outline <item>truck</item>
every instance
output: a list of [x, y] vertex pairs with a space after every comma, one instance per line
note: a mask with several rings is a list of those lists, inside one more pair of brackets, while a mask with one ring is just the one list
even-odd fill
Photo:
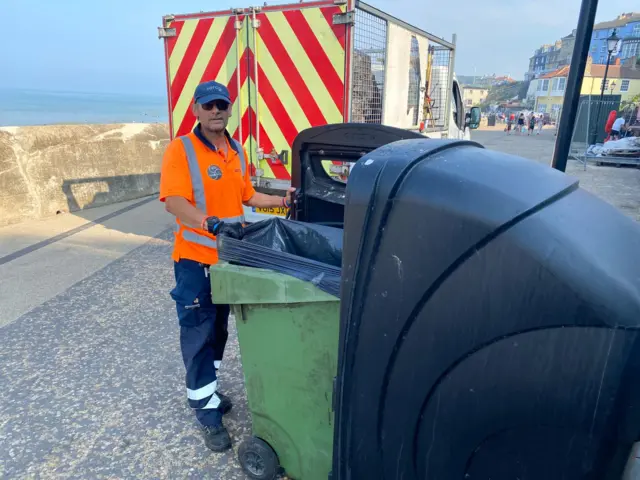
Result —
[[[171, 139], [186, 134], [194, 128], [196, 121], [190, 107], [195, 87], [201, 82], [214, 80], [228, 86], [234, 104], [227, 131], [246, 148], [253, 183], [258, 191], [273, 193], [285, 191], [291, 184], [291, 148], [298, 133], [312, 127], [346, 122], [383, 125], [418, 131], [431, 138], [470, 139], [470, 129], [478, 127], [465, 112], [460, 88], [454, 74], [456, 43], [455, 33], [448, 42], [358, 0], [320, 0], [283, 5], [238, 8], [221, 11], [164, 15], [157, 36], [163, 40]], [[334, 179], [346, 181], [351, 165], [328, 158], [325, 168]]]

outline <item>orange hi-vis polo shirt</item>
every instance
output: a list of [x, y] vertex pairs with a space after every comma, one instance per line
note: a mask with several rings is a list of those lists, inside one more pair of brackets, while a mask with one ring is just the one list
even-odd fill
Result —
[[[165, 202], [167, 197], [180, 195], [208, 216], [215, 216], [226, 222], [244, 222], [243, 202], [248, 201], [255, 193], [251, 180], [246, 151], [226, 131], [228, 146], [226, 155], [207, 140], [200, 131], [200, 125], [197, 125], [194, 131], [182, 137], [175, 138], [168, 146], [163, 157], [160, 184], [160, 201]], [[183, 224], [176, 218], [174, 250], [171, 258], [176, 262], [182, 259], [188, 259], [208, 265], [215, 264], [218, 260], [216, 237], [199, 228], [192, 228]]]

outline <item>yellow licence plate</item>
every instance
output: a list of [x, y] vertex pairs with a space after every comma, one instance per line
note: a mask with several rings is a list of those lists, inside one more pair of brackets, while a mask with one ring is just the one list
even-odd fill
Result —
[[255, 208], [254, 206], [253, 212], [258, 213], [272, 215], [285, 217], [287, 212], [287, 209], [283, 207], [269, 208]]

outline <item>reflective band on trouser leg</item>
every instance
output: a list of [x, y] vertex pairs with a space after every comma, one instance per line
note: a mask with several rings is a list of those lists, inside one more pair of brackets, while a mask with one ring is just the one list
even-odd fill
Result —
[[198, 401], [206, 399], [210, 397], [209, 401], [203, 406], [197, 408], [202, 409], [214, 409], [218, 407], [220, 403], [220, 399], [216, 393], [217, 381], [213, 381], [213, 382], [207, 385], [196, 390], [192, 390], [187, 388], [187, 395], [188, 399], [194, 401]]
[[187, 395], [188, 399], [197, 401], [202, 400], [209, 397], [215, 393], [217, 386], [217, 380], [214, 381], [203, 387], [194, 390], [187, 388]]
[[206, 214], [207, 212], [206, 197], [205, 199], [204, 185], [200, 169], [193, 144], [191, 140], [188, 136], [179, 137], [183, 144], [187, 158], [188, 165], [189, 169], [194, 196], [197, 208]]
[[209, 401], [202, 409], [217, 409], [219, 406], [221, 401], [219, 397], [216, 393], [214, 393]]

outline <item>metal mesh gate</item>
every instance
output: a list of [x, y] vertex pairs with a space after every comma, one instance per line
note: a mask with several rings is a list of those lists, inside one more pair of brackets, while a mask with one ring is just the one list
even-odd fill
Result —
[[447, 126], [447, 103], [451, 93], [449, 92], [450, 72], [452, 57], [452, 52], [449, 48], [436, 45], [432, 48], [431, 71], [431, 76], [427, 85], [426, 85], [428, 97], [430, 103], [431, 119], [427, 118], [425, 124], [429, 127], [443, 128]]
[[361, 9], [356, 9], [354, 41], [352, 88], [352, 102], [351, 121], [358, 123], [370, 123], [381, 124], [384, 90], [387, 35], [387, 21]]
[[[385, 124], [395, 127], [413, 129], [423, 126], [425, 131], [442, 131], [448, 128], [451, 108], [453, 68], [455, 57], [455, 40], [451, 43], [393, 17], [382, 11], [360, 2], [355, 9], [354, 45], [352, 54], [350, 122]], [[409, 48], [409, 56], [399, 52]]]

